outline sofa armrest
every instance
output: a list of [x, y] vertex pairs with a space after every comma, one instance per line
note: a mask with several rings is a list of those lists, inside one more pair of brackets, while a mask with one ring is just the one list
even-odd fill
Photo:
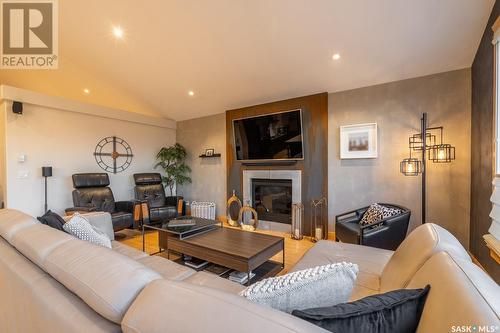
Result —
[[94, 228], [104, 233], [111, 240], [115, 240], [111, 214], [107, 212], [91, 212], [83, 215], [89, 222]]
[[[96, 229], [105, 234], [111, 240], [115, 240], [113, 227], [111, 214], [107, 212], [97, 211], [92, 212], [81, 212], [81, 215], [87, 219], [94, 229]], [[71, 214], [66, 216], [62, 217], [65, 222], [68, 222], [72, 218]]]

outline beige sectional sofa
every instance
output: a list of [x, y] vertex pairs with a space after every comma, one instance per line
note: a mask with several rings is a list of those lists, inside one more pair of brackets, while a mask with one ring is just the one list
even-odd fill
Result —
[[[242, 286], [204, 272], [197, 272], [160, 257], [153, 257], [114, 241], [112, 250], [81, 241], [69, 235], [41, 224], [35, 219], [18, 211], [3, 209], [0, 213], [0, 332], [218, 332], [222, 331], [255, 332], [325, 332], [320, 328], [293, 316], [252, 303], [237, 295]], [[500, 294], [498, 285], [473, 263], [467, 253], [453, 236], [437, 225], [427, 224], [415, 229], [395, 252], [348, 244], [321, 241], [312, 248], [294, 268], [296, 270], [337, 261], [350, 261], [358, 264], [360, 269], [352, 299], [400, 288], [419, 288], [430, 283], [431, 289], [417, 332], [452, 332], [452, 326], [465, 325], [499, 326]], [[107, 215], [93, 214], [88, 219], [107, 219]]]

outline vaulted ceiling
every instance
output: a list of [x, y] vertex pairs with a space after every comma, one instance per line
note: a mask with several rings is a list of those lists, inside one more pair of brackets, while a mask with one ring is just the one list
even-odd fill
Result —
[[[326, 91], [333, 92], [452, 70], [470, 67], [493, 4], [494, 0], [215, 0], [174, 1], [155, 0], [60, 0], [59, 5], [59, 70], [0, 70], [0, 83], [144, 114], [159, 115], [177, 120], [189, 119], [222, 112], [228, 109]], [[116, 39], [111, 32], [116, 25], [124, 29], [123, 39]], [[340, 54], [340, 60], [331, 59], [334, 53]], [[90, 90], [89, 94], [82, 93], [85, 88]]]

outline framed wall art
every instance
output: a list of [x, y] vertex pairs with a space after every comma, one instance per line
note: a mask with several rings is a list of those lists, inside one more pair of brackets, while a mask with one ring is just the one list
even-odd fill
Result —
[[376, 123], [370, 123], [366, 124], [361, 124], [342, 126], [340, 128], [340, 159], [353, 159], [376, 158], [378, 157], [378, 148], [377, 137], [378, 131]]

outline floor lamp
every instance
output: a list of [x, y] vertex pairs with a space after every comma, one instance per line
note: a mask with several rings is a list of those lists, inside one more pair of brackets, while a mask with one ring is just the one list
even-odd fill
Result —
[[45, 179], [45, 199], [44, 210], [45, 214], [48, 210], [47, 199], [47, 178], [52, 176], [52, 167], [42, 167], [42, 175]]
[[[426, 183], [427, 161], [431, 161], [434, 163], [449, 163], [455, 159], [455, 148], [449, 144], [445, 144], [443, 140], [443, 126], [433, 127], [428, 127], [427, 113], [423, 113], [421, 120], [421, 129], [419, 133], [414, 134], [409, 137], [409, 158], [403, 159], [400, 163], [400, 172], [406, 176], [422, 176], [422, 187], [421, 191], [422, 201], [422, 223], [426, 223]], [[417, 157], [412, 157], [413, 152]], [[420, 159], [418, 158], [420, 154]]]

